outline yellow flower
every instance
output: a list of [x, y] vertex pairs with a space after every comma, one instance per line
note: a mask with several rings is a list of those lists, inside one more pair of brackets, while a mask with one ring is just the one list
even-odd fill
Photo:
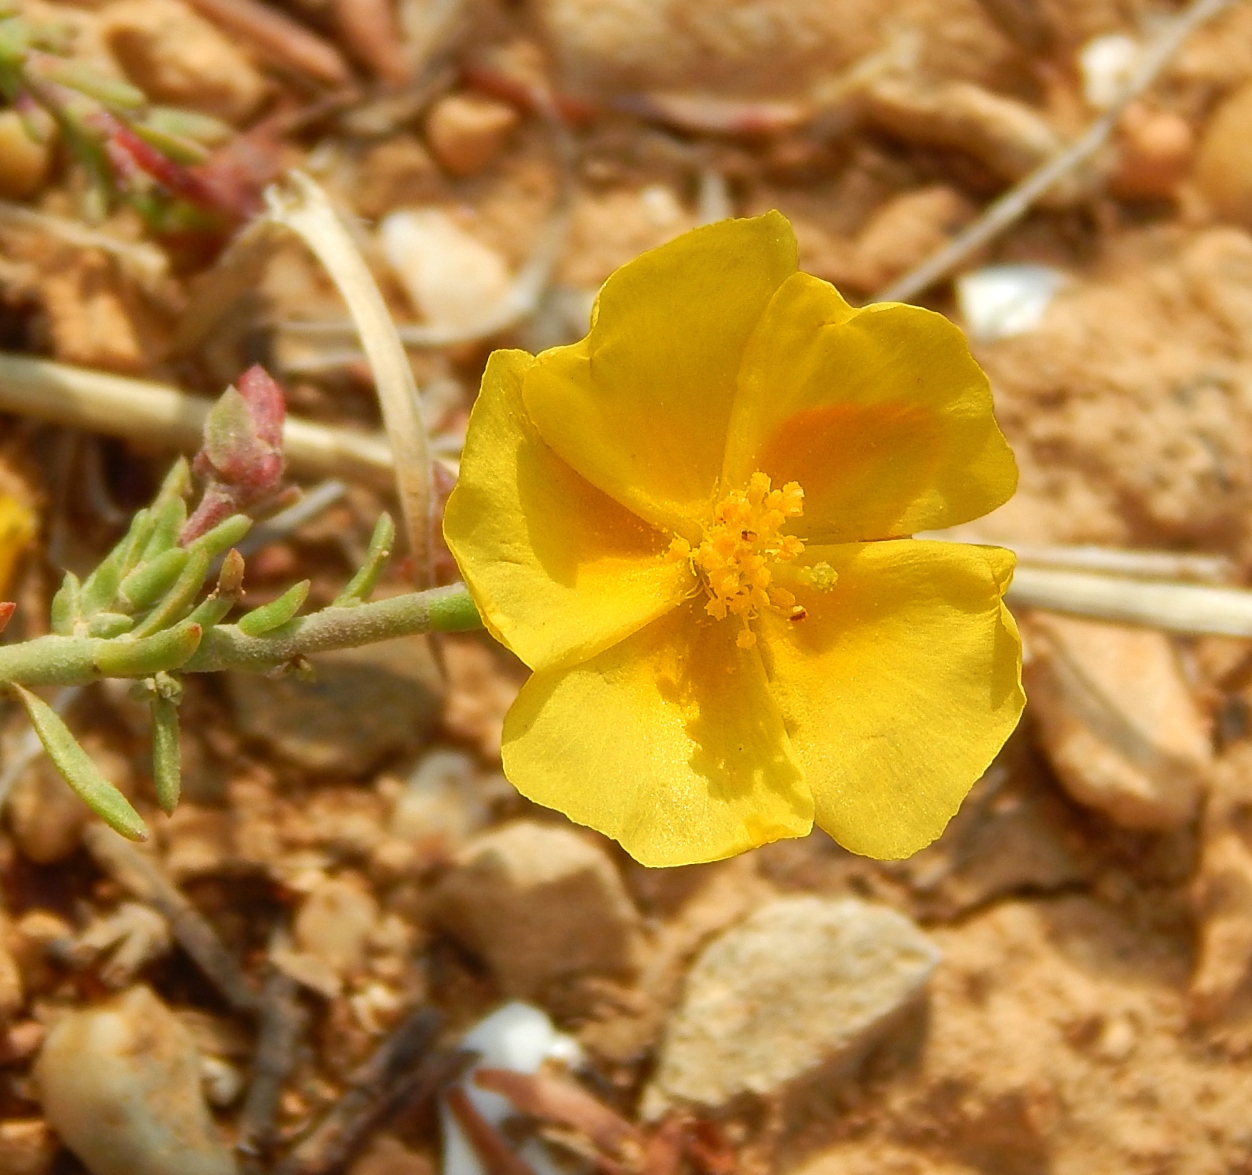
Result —
[[[36, 525], [32, 512], [15, 498], [0, 489], [0, 593], [7, 589], [18, 559], [24, 549], [34, 537]], [[0, 601], [5, 597], [0, 594]]]
[[828, 283], [797, 271], [794, 234], [779, 213], [700, 228], [621, 267], [602, 288], [586, 339], [538, 355], [506, 350], [492, 355], [471, 417], [459, 482], [448, 504], [444, 532], [489, 630], [534, 670], [505, 721], [505, 773], [524, 795], [615, 838], [640, 862], [658, 867], [718, 859], [819, 826], [854, 852], [881, 858], [905, 857], [936, 838], [1014, 727], [1022, 709], [1019, 636], [1002, 600], [1014, 562], [1005, 550], [908, 539], [912, 532], [966, 522], [1005, 502], [1016, 486], [1014, 459], [993, 418], [989, 387], [956, 328], [936, 313], [893, 303], [853, 310]]

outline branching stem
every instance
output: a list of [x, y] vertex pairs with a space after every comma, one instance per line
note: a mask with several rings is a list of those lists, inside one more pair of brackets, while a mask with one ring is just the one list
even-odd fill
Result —
[[[480, 627], [482, 623], [465, 587], [459, 584], [348, 606], [333, 606], [294, 620], [261, 636], [249, 637], [233, 625], [217, 625], [208, 630], [190, 657], [174, 668], [181, 672], [209, 672], [233, 669], [260, 671], [280, 668], [300, 657], [414, 634], [463, 631]], [[0, 648], [0, 686], [15, 684], [28, 687], [81, 685], [109, 676], [100, 670], [99, 661], [135, 642], [125, 637], [111, 639], [50, 635]], [[134, 676], [147, 676], [153, 669], [141, 668]]]

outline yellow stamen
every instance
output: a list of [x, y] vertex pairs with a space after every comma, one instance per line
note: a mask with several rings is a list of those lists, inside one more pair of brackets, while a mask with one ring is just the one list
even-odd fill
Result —
[[731, 615], [742, 618], [744, 627], [735, 640], [740, 649], [752, 648], [758, 639], [749, 622], [766, 609], [796, 618], [795, 594], [772, 583], [775, 566], [796, 560], [804, 551], [804, 543], [794, 536], [780, 533], [789, 520], [802, 516], [804, 492], [799, 484], [793, 481], [773, 490], [769, 476], [754, 472], [745, 490], [731, 490], [714, 506], [712, 523], [705, 528], [703, 540], [695, 548], [686, 540], [675, 536], [666, 557], [675, 562], [688, 562], [701, 580], [708, 597], [706, 613], [719, 620]]

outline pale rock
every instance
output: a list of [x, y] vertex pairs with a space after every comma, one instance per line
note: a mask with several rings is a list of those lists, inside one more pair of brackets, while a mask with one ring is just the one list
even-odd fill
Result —
[[1207, 724], [1184, 680], [1169, 638], [1163, 632], [1051, 615], [1033, 615], [1025, 627], [1029, 654], [1023, 676], [1045, 753], [1062, 785], [1077, 800], [1127, 827], [1161, 831], [1177, 828], [1192, 820], [1212, 765], [1213, 754]]
[[322, 883], [305, 899], [294, 919], [293, 932], [296, 943], [301, 950], [317, 958], [341, 978], [363, 970], [370, 936], [379, 918], [379, 907], [371, 893], [358, 883], [345, 878], [331, 878]]
[[176, 0], [120, 0], [104, 10], [102, 17], [104, 41], [128, 78], [153, 100], [180, 106], [235, 123], [245, 121], [264, 100], [268, 87], [263, 75], [216, 27]]
[[503, 301], [511, 286], [510, 272], [503, 257], [462, 228], [450, 214], [438, 208], [399, 209], [384, 217], [378, 228], [384, 257], [416, 309], [420, 311], [431, 326], [457, 331], [472, 331]]
[[507, 994], [524, 998], [538, 994], [552, 981], [579, 974], [627, 974], [636, 968], [640, 920], [613, 865], [604, 852], [573, 831], [529, 821], [517, 821], [481, 835], [468, 843], [432, 895], [432, 914], [449, 933], [488, 964]]
[[656, 1118], [674, 1103], [694, 1103], [711, 1108], [722, 1107], [744, 1094], [769, 1095], [784, 1092], [788, 1086], [851, 1066], [893, 1027], [918, 997], [940, 958], [938, 949], [902, 913], [854, 899], [795, 896], [773, 900], [707, 945], [688, 973], [683, 1000], [667, 1024], [656, 1076], [645, 1098], [644, 1115]]
[[436, 158], [448, 171], [457, 176], [469, 176], [483, 170], [497, 158], [521, 118], [514, 107], [482, 95], [456, 93], [441, 98], [431, 108], [424, 122], [427, 140]]
[[149, 988], [136, 987], [106, 1004], [66, 1013], [50, 1031], [34, 1070], [47, 1120], [93, 1175], [234, 1175], [237, 1168], [208, 1111], [202, 1092], [200, 1060], [191, 1034]]

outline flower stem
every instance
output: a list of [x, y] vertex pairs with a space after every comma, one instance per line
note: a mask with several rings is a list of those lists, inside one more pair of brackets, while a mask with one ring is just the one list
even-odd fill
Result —
[[[299, 657], [415, 634], [464, 631], [481, 627], [480, 617], [463, 583], [371, 602], [344, 606], [331, 606], [309, 616], [297, 618], [260, 636], [248, 636], [233, 625], [217, 625], [207, 630], [191, 656], [174, 667], [180, 672], [209, 672], [236, 669], [260, 671], [280, 668]], [[100, 670], [101, 661], [111, 668], [134, 639], [47, 635], [14, 645], [0, 646], [0, 686], [15, 684], [29, 687], [85, 684], [110, 675]], [[114, 671], [113, 675], [145, 676], [153, 670], [139, 666], [134, 674]]]

